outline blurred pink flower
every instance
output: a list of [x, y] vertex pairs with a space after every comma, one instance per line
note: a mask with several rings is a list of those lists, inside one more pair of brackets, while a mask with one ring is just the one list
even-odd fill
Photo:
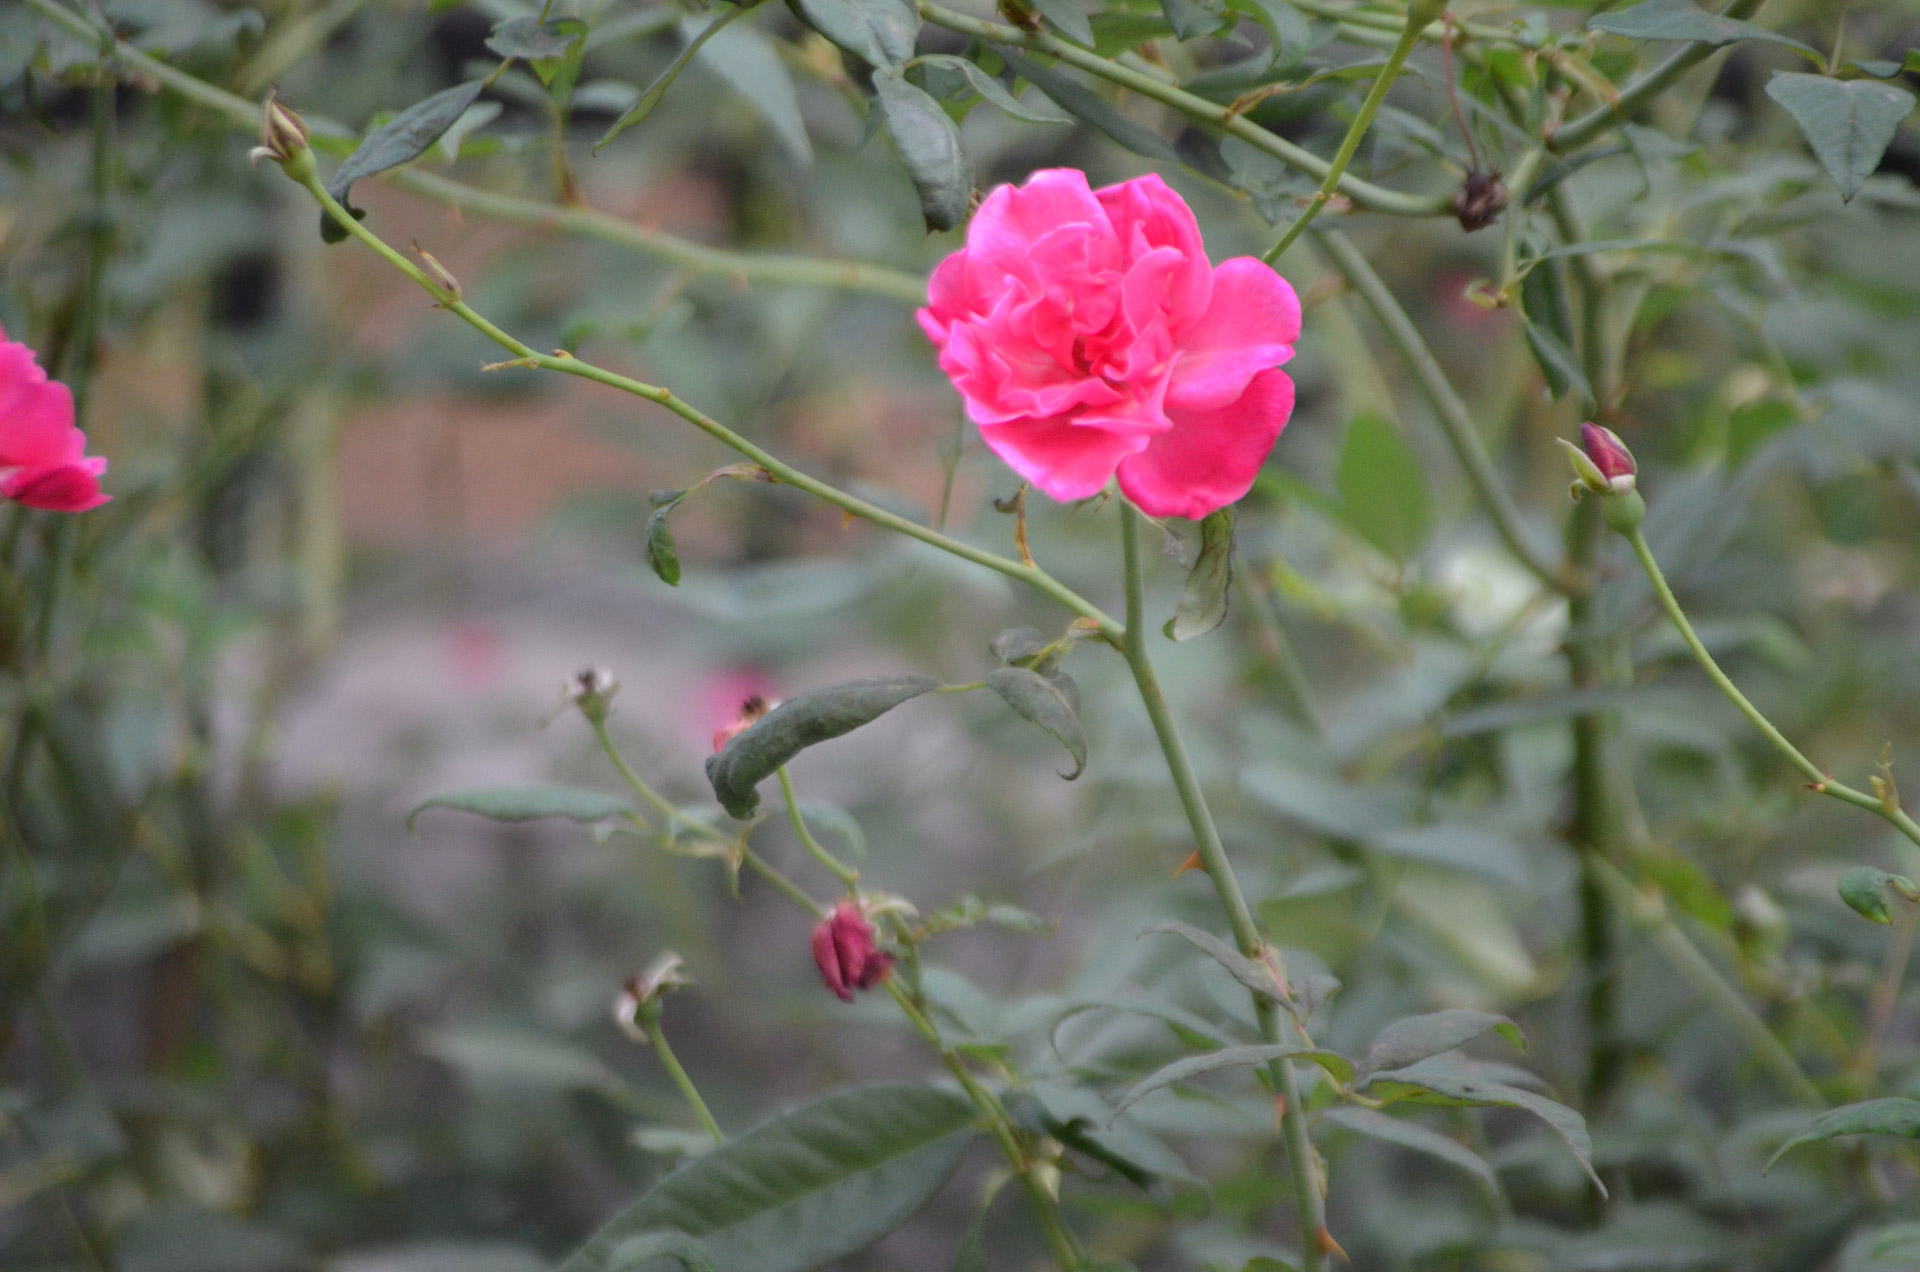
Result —
[[1289, 417], [1295, 396], [1291, 379], [1276, 367], [1290, 358], [1300, 330], [1300, 305], [1291, 285], [1251, 256], [1211, 266], [1191, 209], [1153, 174], [1093, 192], [1078, 169], [1036, 171], [1022, 187], [998, 186], [969, 224], [966, 245], [935, 269], [919, 320], [989, 448], [1043, 492], [1060, 501], [1094, 496], [1117, 474], [1121, 492], [1149, 515], [1198, 518], [1244, 496]]
[[872, 924], [856, 901], [842, 901], [815, 928], [812, 935], [813, 953], [826, 987], [844, 1001], [852, 1002], [855, 990], [868, 990], [888, 979], [893, 961], [891, 956], [878, 949]]
[[743, 730], [752, 720], [743, 721], [746, 705], [757, 698], [761, 709], [752, 718], [764, 713], [768, 703], [777, 701], [777, 684], [771, 674], [751, 664], [729, 667], [702, 677], [695, 689], [690, 707], [691, 723], [697, 735], [711, 737], [717, 752], [727, 739]]
[[72, 395], [65, 385], [48, 379], [29, 346], [8, 340], [0, 328], [0, 496], [37, 509], [74, 513], [97, 507], [111, 498], [100, 491], [98, 478], [107, 470], [106, 458], [85, 456], [85, 434], [75, 426]]

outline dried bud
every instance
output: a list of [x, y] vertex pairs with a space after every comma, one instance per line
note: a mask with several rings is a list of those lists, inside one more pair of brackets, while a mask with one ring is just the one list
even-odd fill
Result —
[[1508, 192], [1501, 182], [1499, 173], [1476, 170], [1469, 172], [1453, 200], [1453, 209], [1463, 230], [1470, 232], [1485, 228], [1496, 220], [1508, 201]]
[[299, 116], [279, 102], [276, 94], [270, 93], [262, 104], [261, 145], [249, 152], [249, 163], [256, 166], [260, 159], [269, 158], [280, 164], [297, 180], [314, 175], [314, 163], [308, 144], [308, 131]]
[[645, 971], [628, 979], [615, 1001], [612, 1014], [616, 1024], [633, 1040], [644, 1043], [649, 1042], [644, 1023], [657, 1017], [660, 998], [667, 992], [692, 984], [691, 980], [681, 971], [684, 962], [677, 953], [666, 951], [653, 961]]
[[813, 953], [825, 986], [845, 1002], [852, 1002], [855, 990], [868, 990], [888, 979], [893, 963], [892, 957], [878, 948], [872, 923], [859, 902], [850, 900], [842, 902], [815, 927], [812, 936]]
[[743, 732], [765, 715], [774, 705], [761, 695], [755, 693], [743, 701], [735, 718], [714, 733], [712, 738], [713, 750], [717, 753], [723, 749], [730, 740]]
[[580, 672], [564, 684], [562, 690], [565, 701], [577, 707], [590, 722], [597, 724], [604, 722], [609, 712], [611, 699], [619, 692], [620, 684], [611, 671], [604, 668], [589, 667]]

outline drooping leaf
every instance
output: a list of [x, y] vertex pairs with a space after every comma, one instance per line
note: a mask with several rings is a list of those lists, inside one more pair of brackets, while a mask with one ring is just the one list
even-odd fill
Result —
[[1575, 1110], [1539, 1094], [1511, 1084], [1495, 1081], [1437, 1058], [1405, 1068], [1375, 1073], [1363, 1084], [1370, 1093], [1391, 1100], [1487, 1107], [1508, 1107], [1523, 1110], [1542, 1120], [1572, 1151], [1603, 1198], [1607, 1191], [1591, 1165], [1592, 1147], [1584, 1119]]
[[627, 1272], [664, 1258], [674, 1259], [688, 1272], [723, 1272], [705, 1245], [683, 1232], [670, 1231], [642, 1235], [622, 1242], [613, 1252], [609, 1262], [609, 1272]]
[[1213, 1022], [1175, 1005], [1142, 998], [1098, 998], [1075, 1003], [1062, 1012], [1054, 1021], [1049, 1030], [1049, 1045], [1059, 1052], [1058, 1034], [1062, 1026], [1072, 1019], [1092, 1011], [1113, 1011], [1161, 1020], [1178, 1036], [1202, 1038], [1215, 1047], [1234, 1046], [1234, 1041]]
[[1396, 1117], [1357, 1105], [1346, 1105], [1327, 1109], [1320, 1114], [1314, 1125], [1331, 1124], [1371, 1138], [1419, 1152], [1455, 1166], [1471, 1174], [1496, 1196], [1500, 1191], [1497, 1175], [1491, 1165], [1482, 1157], [1456, 1140], [1411, 1120]]
[[1116, 1110], [1124, 1111], [1155, 1090], [1224, 1068], [1264, 1065], [1274, 1060], [1297, 1058], [1312, 1061], [1342, 1082], [1350, 1081], [1354, 1075], [1353, 1063], [1335, 1052], [1298, 1044], [1257, 1044], [1236, 1046], [1184, 1058], [1166, 1065], [1132, 1087], [1116, 1104]]
[[1840, 190], [1843, 200], [1850, 201], [1858, 192], [1863, 181], [1877, 168], [1901, 121], [1913, 110], [1917, 98], [1904, 88], [1869, 80], [1836, 80], [1817, 74], [1779, 73], [1766, 85], [1766, 94], [1788, 111], [1806, 138], [1815, 155]]
[[[365, 214], [350, 203], [351, 186], [360, 179], [392, 169], [419, 157], [475, 103], [485, 83], [477, 79], [444, 90], [405, 109], [368, 134], [336, 171], [326, 188], [329, 194], [359, 220]], [[321, 219], [321, 238], [330, 244], [344, 241], [348, 233], [324, 210]]]
[[962, 224], [968, 215], [973, 186], [972, 170], [955, 123], [935, 99], [894, 72], [877, 70], [873, 78], [877, 107], [897, 151], [919, 194], [924, 220], [929, 231], [944, 231]]
[[458, 789], [437, 794], [422, 801], [412, 809], [407, 818], [407, 826], [410, 831], [419, 815], [428, 809], [445, 808], [468, 812], [499, 821], [516, 822], [561, 816], [584, 824], [633, 815], [634, 809], [625, 799], [598, 792], [559, 786], [503, 786]]
[[[801, 168], [811, 170], [814, 160], [812, 146], [805, 127], [794, 82], [773, 40], [750, 22], [732, 22], [710, 36], [697, 51], [700, 61], [755, 107], [788, 154]], [[690, 16], [681, 23], [682, 37], [690, 42], [707, 28]]]
[[1031, 5], [1050, 26], [1076, 43], [1091, 48], [1095, 42], [1090, 20], [1073, 0], [1030, 0]]
[[1363, 539], [1397, 562], [1408, 562], [1423, 548], [1433, 529], [1432, 499], [1425, 470], [1393, 424], [1381, 415], [1369, 411], [1358, 414], [1350, 426], [1338, 466], [1336, 482], [1347, 521]]
[[1516, 1025], [1505, 1017], [1491, 1013], [1464, 1009], [1450, 1009], [1438, 1012], [1401, 1019], [1383, 1028], [1360, 1062], [1358, 1073], [1362, 1079], [1382, 1070], [1403, 1068], [1417, 1062], [1459, 1047], [1486, 1032], [1495, 1031], [1517, 1048], [1525, 1050], [1525, 1041]]
[[1018, 98], [998, 79], [967, 58], [948, 54], [928, 54], [918, 59], [921, 66], [945, 69], [957, 73], [982, 97], [1010, 116], [1027, 122], [1046, 123], [1072, 123], [1071, 117], [1057, 111], [1027, 104]]
[[537, 17], [525, 16], [506, 19], [496, 23], [486, 42], [486, 47], [500, 56], [531, 60], [563, 57], [574, 43], [584, 38], [585, 32], [576, 24], [563, 25], [557, 21], [541, 22]]
[[731, 23], [751, 11], [752, 5], [741, 5], [717, 16], [696, 34], [687, 40], [679, 55], [668, 65], [594, 144], [593, 151], [597, 153], [625, 130], [644, 120], [660, 102], [686, 67], [705, 45]]
[[1174, 615], [1163, 627], [1164, 634], [1174, 641], [1185, 641], [1210, 632], [1220, 626], [1228, 613], [1228, 598], [1232, 575], [1232, 554], [1235, 513], [1231, 505], [1209, 514], [1201, 521], [1201, 546], [1190, 572]]
[[1021, 627], [1004, 630], [989, 643], [989, 650], [1002, 664], [1026, 666], [1044, 676], [1052, 676], [1057, 668], [1057, 655], [1036, 661], [1053, 643], [1042, 632], [1030, 627]]
[[789, 0], [800, 19], [836, 45], [860, 57], [876, 69], [898, 70], [912, 56], [920, 25], [917, 9], [905, 0]]
[[1588, 22], [1588, 29], [1630, 38], [1667, 41], [1688, 41], [1720, 46], [1745, 40], [1760, 40], [1781, 44], [1818, 56], [1806, 45], [1751, 22], [1727, 17], [1704, 10], [1688, 0], [1646, 0], [1639, 5], [1598, 15]]
[[[909, 1218], [947, 1181], [976, 1128], [977, 1113], [966, 1099], [934, 1087], [902, 1084], [864, 1087], [840, 1092], [775, 1118], [723, 1144], [673, 1172], [641, 1200], [617, 1216], [560, 1266], [559, 1272], [614, 1272], [613, 1256], [624, 1242], [645, 1234], [674, 1231], [694, 1237], [721, 1269], [761, 1272], [805, 1272], [865, 1248]], [[645, 1272], [664, 1272], [672, 1264], [659, 1260]]]
[[1783, 1144], [1767, 1162], [1767, 1170], [1783, 1156], [1794, 1147], [1843, 1135], [1885, 1134], [1920, 1140], [1920, 1100], [1902, 1097], [1888, 1097], [1847, 1105], [1830, 1110], [1813, 1119], [1807, 1128]]
[[1893, 916], [1888, 892], [1891, 887], [1910, 897], [1916, 893], [1916, 886], [1911, 879], [1871, 867], [1855, 867], [1846, 871], [1839, 880], [1837, 890], [1842, 900], [1857, 913], [1875, 923], [1890, 924]]
[[1044, 67], [1015, 51], [997, 46], [996, 50], [1018, 74], [1032, 83], [1059, 107], [1103, 133], [1126, 149], [1146, 157], [1177, 163], [1181, 161], [1178, 151], [1161, 136], [1127, 118], [1092, 90], [1059, 69]]
[[862, 679], [806, 693], [786, 700], [729, 742], [706, 762], [706, 774], [722, 807], [738, 820], [750, 817], [758, 806], [757, 784], [808, 747], [835, 738], [868, 723], [902, 703], [939, 687], [939, 682], [929, 677], [913, 675]]
[[1228, 8], [1250, 16], [1267, 31], [1270, 44], [1266, 61], [1269, 66], [1290, 66], [1299, 62], [1303, 56], [1331, 38], [1331, 29], [1318, 36], [1299, 10], [1284, 0], [1227, 0]]
[[1203, 38], [1217, 34], [1230, 25], [1232, 19], [1216, 4], [1210, 4], [1205, 0], [1160, 0], [1161, 8], [1174, 32], [1181, 41]]
[[1170, 920], [1154, 924], [1143, 931], [1140, 935], [1171, 934], [1179, 936], [1205, 953], [1224, 968], [1246, 988], [1277, 1004], [1291, 1008], [1291, 1003], [1272, 970], [1256, 962], [1211, 934], [1177, 921]]
[[997, 669], [986, 676], [985, 681], [1014, 711], [1052, 736], [1065, 747], [1076, 766], [1072, 772], [1060, 775], [1067, 780], [1074, 780], [1085, 770], [1088, 750], [1087, 738], [1073, 702], [1053, 680], [1022, 667], [1008, 666]]
[[1577, 392], [1581, 411], [1590, 411], [1594, 399], [1592, 388], [1578, 360], [1562, 339], [1550, 329], [1523, 316], [1523, 333], [1530, 351], [1545, 377], [1550, 395], [1556, 401], [1572, 392]]
[[681, 578], [681, 567], [669, 522], [670, 513], [689, 492], [685, 490], [655, 491], [650, 497], [652, 509], [647, 522], [645, 552], [647, 562], [656, 575], [670, 586], [677, 586]]
[[1075, 1152], [1110, 1167], [1163, 1206], [1172, 1203], [1178, 1185], [1206, 1192], [1206, 1186], [1177, 1154], [1142, 1124], [1112, 1107], [1095, 1092], [1063, 1079], [1041, 1079], [1033, 1082], [1009, 1101], [1009, 1111], [1016, 1121], [1033, 1133], [1053, 1136]]

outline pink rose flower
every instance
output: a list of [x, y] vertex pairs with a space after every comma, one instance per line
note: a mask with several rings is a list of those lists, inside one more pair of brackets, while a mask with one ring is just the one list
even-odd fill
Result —
[[814, 957], [826, 987], [844, 1001], [852, 1002], [856, 990], [869, 990], [888, 979], [893, 963], [892, 957], [877, 947], [873, 925], [856, 901], [841, 901], [814, 929], [811, 940]]
[[98, 487], [109, 462], [104, 458], [85, 456], [85, 434], [75, 426], [73, 399], [66, 385], [49, 380], [28, 346], [6, 340], [5, 330], [0, 330], [0, 496], [37, 509], [64, 512], [86, 511], [110, 500]]
[[1291, 379], [1276, 367], [1290, 358], [1300, 330], [1300, 304], [1290, 284], [1250, 256], [1211, 265], [1191, 209], [1153, 174], [1093, 192], [1080, 170], [1036, 171], [1023, 187], [999, 186], [987, 197], [969, 225], [966, 246], [943, 261], [929, 280], [929, 305], [917, 314], [988, 447], [1045, 494], [1062, 501], [1094, 496], [1116, 475], [1123, 494], [1149, 515], [1199, 518], [1243, 497], [1288, 419], [1295, 398]]

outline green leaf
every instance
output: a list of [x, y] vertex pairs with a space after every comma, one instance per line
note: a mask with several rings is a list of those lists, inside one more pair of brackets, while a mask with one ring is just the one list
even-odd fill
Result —
[[1561, 338], [1548, 328], [1522, 316], [1523, 333], [1528, 346], [1545, 378], [1551, 398], [1556, 401], [1573, 391], [1578, 391], [1578, 407], [1584, 412], [1589, 411], [1594, 400], [1593, 390], [1578, 360]]
[[1910, 878], [1869, 867], [1856, 867], [1845, 871], [1838, 883], [1838, 892], [1842, 900], [1857, 913], [1875, 923], [1888, 924], [1892, 923], [1892, 911], [1888, 893], [1890, 887], [1911, 901], [1920, 897], [1920, 892]]
[[1764, 1169], [1768, 1169], [1790, 1150], [1801, 1145], [1844, 1135], [1871, 1134], [1887, 1134], [1920, 1140], [1920, 1100], [1901, 1097], [1887, 1097], [1844, 1106], [1826, 1112], [1813, 1119], [1806, 1129], [1783, 1144], [1768, 1161]]
[[1391, 1101], [1403, 1099], [1418, 1103], [1516, 1108], [1537, 1116], [1570, 1148], [1603, 1198], [1607, 1191], [1591, 1165], [1592, 1147], [1584, 1119], [1575, 1110], [1534, 1092], [1479, 1076], [1441, 1060], [1430, 1060], [1411, 1067], [1373, 1074], [1364, 1084], [1370, 1092]]
[[1425, 544], [1433, 529], [1432, 501], [1425, 471], [1394, 425], [1381, 415], [1367, 411], [1356, 416], [1349, 429], [1338, 466], [1336, 482], [1347, 521], [1363, 539], [1397, 562], [1407, 563]]
[[1154, 924], [1143, 931], [1140, 935], [1169, 934], [1180, 936], [1217, 962], [1245, 987], [1271, 1001], [1291, 1009], [1293, 1005], [1282, 989], [1274, 972], [1244, 955], [1215, 936], [1180, 922], [1170, 920]]
[[1818, 58], [1818, 54], [1806, 45], [1753, 23], [1723, 16], [1703, 10], [1688, 0], [1647, 0], [1642, 4], [1596, 16], [1588, 24], [1588, 29], [1630, 38], [1669, 41], [1689, 41], [1718, 46], [1746, 40], [1760, 40], [1786, 45]]
[[622, 1081], [593, 1054], [576, 1045], [543, 1034], [486, 1025], [461, 1025], [429, 1031], [420, 1042], [420, 1050], [455, 1069], [477, 1084], [493, 1086], [613, 1092], [622, 1089]]
[[1779, 73], [1766, 86], [1766, 93], [1791, 114], [1820, 162], [1848, 202], [1856, 195], [1864, 179], [1876, 169], [1900, 122], [1914, 109], [1915, 95], [1894, 85], [1865, 80], [1839, 81], [1815, 74]]
[[585, 32], [577, 22], [541, 21], [535, 16], [505, 19], [496, 23], [486, 42], [486, 47], [502, 57], [530, 60], [563, 57], [574, 43], [584, 38]]
[[944, 231], [962, 224], [968, 216], [973, 187], [972, 170], [954, 121], [934, 98], [893, 71], [877, 71], [873, 78], [877, 107], [896, 149], [919, 194], [924, 221], [929, 231]]
[[1173, 1202], [1177, 1183], [1205, 1191], [1205, 1185], [1176, 1153], [1138, 1121], [1115, 1110], [1096, 1093], [1062, 1078], [1036, 1080], [1009, 1100], [1009, 1113], [1027, 1130], [1052, 1136], [1074, 1151], [1111, 1168], [1163, 1206]]
[[789, 0], [800, 19], [836, 45], [864, 59], [872, 68], [897, 70], [912, 57], [921, 22], [916, 8], [905, 0]]
[[862, 679], [806, 693], [784, 701], [706, 760], [706, 774], [722, 807], [737, 819], [746, 820], [758, 806], [757, 784], [808, 747], [835, 738], [868, 723], [902, 703], [939, 687], [939, 682], [929, 677], [913, 675]]
[[1201, 546], [1185, 585], [1174, 615], [1163, 627], [1164, 635], [1175, 641], [1186, 641], [1212, 631], [1221, 625], [1227, 615], [1229, 590], [1232, 577], [1232, 555], [1235, 512], [1230, 505], [1210, 514], [1201, 521]]
[[633, 815], [633, 807], [624, 799], [589, 790], [556, 786], [504, 786], [459, 789], [441, 793], [424, 800], [412, 809], [407, 818], [407, 827], [411, 831], [418, 816], [430, 808], [446, 808], [469, 812], [498, 821], [517, 822], [561, 816], [584, 824]]
[[1094, 36], [1089, 18], [1073, 0], [1030, 0], [1031, 6], [1050, 25], [1057, 31], [1077, 43], [1090, 48], [1094, 46]]
[[[731, 23], [711, 35], [697, 51], [701, 62], [756, 108], [794, 162], [804, 169], [811, 169], [815, 158], [803, 120], [794, 83], [774, 41], [750, 23]], [[690, 17], [681, 21], [682, 36], [690, 42], [706, 30]]]
[[1175, 1034], [1203, 1038], [1216, 1047], [1233, 1046], [1233, 1041], [1213, 1022], [1177, 1006], [1148, 999], [1130, 998], [1096, 998], [1075, 1003], [1062, 1012], [1048, 1029], [1049, 1045], [1059, 1054], [1058, 1032], [1066, 1022], [1080, 1015], [1095, 1011], [1112, 1011], [1149, 1017], [1166, 1023]]
[[562, 1264], [558, 1272], [616, 1272], [613, 1257], [623, 1242], [640, 1235], [677, 1230], [698, 1240], [720, 1268], [745, 1272], [804, 1272], [861, 1250], [905, 1221], [943, 1186], [975, 1132], [976, 1112], [969, 1102], [950, 1092], [922, 1085], [883, 1085], [846, 1090], [775, 1118], [681, 1167], [612, 1221]]
[[948, 69], [960, 74], [979, 95], [1005, 113], [1023, 121], [1041, 123], [1072, 123], [1071, 117], [1057, 111], [1029, 105], [1020, 100], [996, 77], [989, 74], [970, 59], [950, 54], [928, 54], [917, 59], [921, 65]]
[[1462, 1009], [1450, 1009], [1438, 1012], [1401, 1019], [1390, 1024], [1381, 1031], [1360, 1062], [1358, 1074], [1363, 1079], [1383, 1070], [1401, 1068], [1454, 1049], [1489, 1031], [1496, 1031], [1514, 1046], [1524, 1051], [1527, 1045], [1517, 1026], [1506, 1017], [1486, 1012]]
[[[385, 124], [371, 131], [337, 170], [325, 189], [357, 219], [364, 219], [364, 212], [350, 205], [351, 186], [360, 179], [389, 170], [418, 158], [474, 104], [486, 83], [474, 80], [446, 89], [402, 111]], [[321, 238], [330, 244], [344, 241], [348, 233], [324, 210], [321, 219]]]
[[1072, 773], [1060, 775], [1067, 780], [1074, 780], [1084, 771], [1087, 763], [1088, 745], [1084, 728], [1068, 695], [1053, 680], [1025, 668], [1007, 665], [986, 675], [985, 681], [1016, 713], [1044, 730], [1064, 746], [1076, 765]]
[[743, 5], [720, 15], [686, 42], [681, 52], [640, 95], [633, 105], [611, 125], [593, 145], [592, 150], [596, 153], [628, 128], [644, 120], [659, 103], [686, 67], [711, 39], [718, 35], [726, 26], [752, 10], [751, 5]]
[[689, 491], [685, 490], [655, 491], [650, 497], [652, 508], [647, 525], [645, 553], [648, 564], [659, 578], [670, 586], [677, 586], [681, 579], [681, 567], [669, 524], [669, 515]]
[[1308, 52], [1327, 41], [1325, 37], [1318, 39], [1302, 13], [1284, 0], [1227, 0], [1230, 9], [1250, 16], [1267, 31], [1270, 42], [1268, 64], [1286, 66], [1294, 65]]
[[1491, 1165], [1479, 1155], [1450, 1137], [1415, 1122], [1356, 1105], [1330, 1107], [1316, 1118], [1316, 1127], [1329, 1124], [1378, 1140], [1425, 1154], [1455, 1166], [1474, 1176], [1494, 1195], [1500, 1194], [1498, 1178]]
[[1057, 654], [1035, 662], [1043, 652], [1051, 648], [1052, 642], [1042, 633], [1030, 626], [1002, 630], [989, 645], [990, 652], [1003, 664], [1024, 666], [1050, 678], [1057, 673], [1058, 662]]
[[1174, 32], [1182, 41], [1213, 36], [1229, 26], [1232, 20], [1227, 14], [1205, 0], [1160, 0], [1161, 7]]
[[1313, 1062], [1342, 1082], [1350, 1081], [1354, 1075], [1353, 1063], [1337, 1053], [1300, 1044], [1259, 1044], [1235, 1046], [1178, 1060], [1161, 1068], [1129, 1089], [1116, 1105], [1117, 1110], [1124, 1111], [1153, 1091], [1207, 1073], [1226, 1068], [1264, 1065], [1273, 1060], [1300, 1058]]
[[1030, 81], [1058, 106], [1083, 122], [1095, 128], [1123, 147], [1141, 156], [1177, 163], [1182, 162], [1179, 152], [1161, 136], [1127, 118], [1097, 94], [1062, 71], [1044, 67], [1015, 51], [997, 46], [996, 50], [1016, 73]]
[[722, 1272], [720, 1266], [702, 1243], [681, 1231], [646, 1234], [624, 1241], [614, 1250], [609, 1263], [609, 1272], [626, 1272], [663, 1257], [677, 1260], [687, 1272]]

